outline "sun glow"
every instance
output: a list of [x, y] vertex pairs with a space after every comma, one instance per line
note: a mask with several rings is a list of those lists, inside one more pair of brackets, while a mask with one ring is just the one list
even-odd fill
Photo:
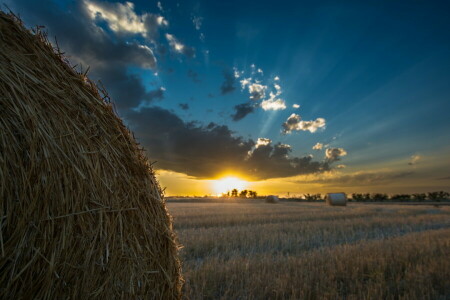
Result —
[[214, 192], [218, 195], [222, 194], [226, 194], [227, 192], [232, 190], [235, 189], [239, 190], [239, 191], [247, 188], [248, 184], [248, 182], [244, 180], [240, 179], [236, 177], [227, 177], [216, 180], [214, 180], [213, 183]]

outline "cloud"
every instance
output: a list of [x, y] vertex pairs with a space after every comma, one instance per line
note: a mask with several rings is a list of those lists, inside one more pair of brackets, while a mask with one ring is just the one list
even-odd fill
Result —
[[198, 77], [199, 74], [191, 69], [189, 69], [187, 73], [187, 76], [192, 79], [193, 82], [196, 83], [200, 83], [201, 81]]
[[162, 16], [148, 13], [145, 13], [141, 15], [136, 14], [133, 2], [118, 3], [102, 2], [96, 1], [84, 0], [84, 4], [88, 12], [91, 19], [94, 20], [100, 19], [105, 21], [110, 29], [116, 33], [121, 34], [140, 34], [145, 38], [154, 39], [157, 34], [158, 27], [163, 27], [168, 26], [168, 22]]
[[[185, 122], [172, 112], [159, 107], [147, 107], [138, 112], [132, 112], [127, 117], [134, 132], [140, 143], [146, 148], [148, 155], [152, 161], [157, 161], [156, 168], [170, 170], [183, 173], [200, 178], [211, 178], [219, 175], [228, 170], [237, 173], [241, 173], [253, 179], [264, 179], [322, 172], [330, 169], [328, 162], [314, 162], [311, 157], [288, 157], [292, 150], [290, 146], [278, 143], [273, 146], [271, 142], [260, 140], [258, 142], [235, 135], [227, 126], [211, 123], [205, 126], [195, 122]], [[250, 156], [248, 152], [254, 149]]]
[[224, 95], [232, 92], [236, 89], [235, 84], [235, 79], [234, 74], [233, 74], [229, 71], [224, 71], [226, 70], [223, 71], [224, 81], [220, 87], [221, 91], [221, 94]]
[[409, 163], [407, 164], [410, 165], [416, 165], [421, 158], [421, 156], [419, 155], [412, 155]]
[[324, 145], [321, 143], [317, 143], [311, 148], [314, 150], [320, 150], [322, 149]]
[[270, 100], [266, 100], [262, 101], [261, 106], [263, 110], [282, 110], [286, 109], [286, 106], [284, 100], [280, 99], [268, 99]]
[[142, 102], [152, 102], [155, 98], [153, 92], [147, 90], [139, 76], [128, 72], [130, 65], [150, 70], [156, 68], [156, 58], [152, 50], [149, 46], [134, 42], [127, 41], [118, 36], [114, 36], [99, 27], [92, 18], [91, 13], [82, 1], [74, 2], [70, 9], [63, 10], [53, 2], [47, 0], [35, 1], [16, 0], [10, 4], [11, 9], [21, 12], [22, 18], [29, 24], [44, 24], [49, 32], [49, 36], [57, 36], [61, 50], [69, 55], [71, 63], [91, 67], [90, 78], [95, 81], [99, 79], [108, 91], [119, 112], [125, 111], [131, 108], [136, 107]]
[[326, 159], [331, 162], [339, 161], [340, 159], [340, 157], [347, 155], [347, 151], [342, 148], [328, 148], [327, 150], [326, 148], [325, 155]]
[[192, 16], [192, 21], [196, 29], [196, 30], [200, 30], [203, 22], [203, 18], [202, 17], [194, 16], [193, 18]]
[[310, 121], [301, 121], [301, 117], [297, 114], [293, 113], [288, 117], [287, 121], [282, 124], [282, 128], [283, 128], [282, 132], [285, 134], [289, 134], [293, 131], [309, 131], [312, 133], [316, 132], [319, 128], [325, 128], [326, 124], [326, 122], [324, 118], [317, 118], [316, 120]]
[[275, 76], [274, 79], [275, 81], [279, 81], [281, 79], [277, 76]]
[[256, 101], [265, 98], [265, 91], [267, 88], [268, 87], [257, 83], [253, 83], [248, 85], [248, 90], [250, 95], [250, 99]]
[[291, 106], [295, 109], [301, 108], [300, 107], [300, 105], [298, 104], [294, 104]]
[[258, 138], [256, 144], [255, 143], [255, 148], [259, 148], [261, 146], [265, 146], [269, 145], [272, 141], [270, 139], [266, 138]]
[[176, 53], [182, 54], [189, 58], [194, 58], [195, 56], [195, 48], [187, 46], [181, 43], [174, 35], [167, 33], [166, 32], [165, 36], [172, 50]]
[[346, 168], [346, 165], [342, 164], [340, 164], [335, 167], [338, 169], [342, 169]]
[[344, 174], [340, 172], [331, 171], [329, 172], [325, 172], [321, 174], [315, 174], [303, 176], [302, 175], [301, 180], [297, 180], [293, 182], [305, 184], [306, 183], [316, 183], [328, 185], [333, 186], [346, 186], [350, 187], [359, 186], [369, 186], [390, 183], [396, 180], [406, 178], [414, 174], [413, 172], [357, 172], [350, 174]]
[[181, 109], [184, 110], [188, 110], [189, 108], [189, 104], [187, 103], [180, 103], [178, 104]]
[[254, 106], [252, 103], [244, 103], [234, 106], [235, 113], [231, 115], [233, 121], [238, 121], [242, 119], [252, 112], [254, 112], [255, 107]]

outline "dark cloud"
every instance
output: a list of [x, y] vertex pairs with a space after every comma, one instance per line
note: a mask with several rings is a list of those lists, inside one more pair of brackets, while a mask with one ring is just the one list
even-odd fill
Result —
[[238, 121], [242, 119], [252, 112], [254, 112], [255, 108], [253, 104], [251, 103], [244, 103], [234, 106], [235, 113], [231, 115], [233, 121]]
[[220, 88], [221, 90], [221, 94], [224, 95], [232, 92], [236, 89], [235, 84], [235, 79], [234, 74], [230, 71], [223, 71], [224, 81], [221, 86]]
[[326, 159], [330, 162], [332, 162], [339, 161], [341, 157], [347, 155], [347, 151], [342, 148], [327, 148], [325, 152]]
[[191, 69], [189, 69], [187, 73], [187, 76], [192, 79], [193, 82], [196, 83], [200, 83], [201, 81], [198, 77], [198, 73], [194, 71]]
[[239, 172], [255, 179], [263, 179], [315, 173], [325, 171], [330, 169], [327, 162], [314, 162], [310, 156], [304, 157], [288, 157], [291, 150], [289, 146], [281, 144], [271, 145], [260, 145], [256, 148], [253, 140], [237, 136], [226, 126], [211, 123], [205, 126], [197, 122], [185, 122], [172, 112], [159, 107], [144, 108], [139, 112], [133, 112], [128, 115], [128, 119], [133, 130], [141, 143], [147, 150], [148, 155], [152, 161], [157, 161], [156, 167], [183, 173], [200, 178], [210, 178], [219, 175], [225, 171]]
[[179, 103], [179, 107], [183, 110], [188, 110], [189, 108], [189, 104], [187, 103]]
[[81, 64], [85, 67], [91, 66], [90, 78], [94, 80], [101, 80], [119, 111], [138, 106], [141, 101], [151, 102], [154, 98], [153, 92], [147, 92], [140, 78], [126, 71], [130, 65], [149, 69], [156, 68], [156, 59], [151, 49], [143, 45], [128, 42], [117, 37], [113, 37], [106, 31], [102, 30], [93, 23], [81, 1], [75, 3], [68, 9], [63, 11], [53, 2], [48, 0], [36, 1], [15, 0], [11, 3], [7, 3], [9, 7], [19, 14], [29, 26], [44, 25], [49, 32], [49, 37], [56, 36], [61, 50], [67, 53], [69, 59], [72, 64]]

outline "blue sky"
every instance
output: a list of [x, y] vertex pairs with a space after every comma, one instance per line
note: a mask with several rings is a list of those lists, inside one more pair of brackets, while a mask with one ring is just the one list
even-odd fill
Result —
[[236, 174], [255, 182], [255, 186], [280, 186], [269, 191], [281, 193], [287, 189], [300, 192], [334, 190], [339, 188], [351, 191], [384, 189], [388, 192], [425, 191], [435, 189], [450, 189], [450, 3], [443, 1], [321, 1], [179, 1], [43, 1], [9, 0], [5, 3], [30, 26], [41, 24], [47, 27], [50, 36], [56, 35], [59, 43], [71, 62], [91, 66], [90, 78], [102, 81], [116, 105], [119, 114], [136, 134], [162, 173], [161, 179], [171, 193], [190, 193], [186, 190], [170, 188], [177, 178], [193, 181], [219, 177], [226, 173]]

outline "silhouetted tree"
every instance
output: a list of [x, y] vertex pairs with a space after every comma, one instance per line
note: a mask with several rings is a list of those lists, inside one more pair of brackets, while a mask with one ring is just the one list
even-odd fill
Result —
[[449, 195], [449, 193], [443, 191], [440, 191], [436, 192], [429, 192], [428, 195], [428, 199], [432, 201], [436, 201], [445, 200]]
[[417, 194], [413, 194], [412, 196], [415, 201], [424, 201], [426, 198], [426, 194], [424, 193], [415, 193]]
[[379, 193], [374, 193], [373, 195], [372, 193], [371, 199], [374, 201], [384, 201], [389, 199], [387, 198], [389, 198], [387, 194]]
[[248, 196], [254, 198], [258, 197], [257, 196], [257, 192], [255, 191], [249, 190], [248, 192]]
[[362, 201], [364, 200], [364, 196], [363, 194], [353, 193], [352, 195], [352, 199], [355, 201]]
[[240, 197], [245, 198], [247, 197], [248, 191], [246, 190], [242, 190], [239, 195]]
[[231, 192], [231, 196], [233, 197], [237, 197], [238, 195], [238, 190], [237, 189], [233, 189]]

